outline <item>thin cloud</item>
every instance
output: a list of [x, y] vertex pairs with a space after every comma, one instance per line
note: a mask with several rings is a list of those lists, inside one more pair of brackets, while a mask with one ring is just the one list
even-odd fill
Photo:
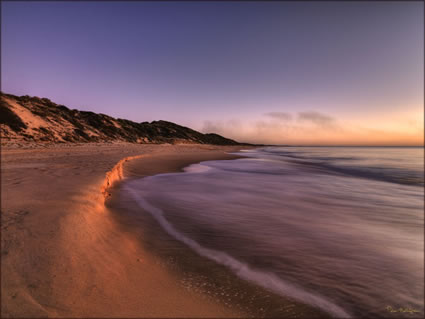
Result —
[[307, 121], [324, 128], [335, 128], [336, 126], [335, 119], [332, 117], [325, 114], [313, 111], [308, 111], [310, 112], [299, 112], [298, 115], [298, 121], [304, 122]]
[[310, 145], [323, 143], [327, 144], [338, 143], [345, 143], [344, 138], [351, 136], [349, 132], [341, 126], [338, 120], [326, 114], [313, 111], [306, 111], [297, 113], [275, 112], [262, 113], [260, 117], [255, 120], [250, 121], [238, 119], [224, 120], [205, 120], [201, 131], [204, 133], [216, 133], [238, 141], [255, 143], [276, 144], [306, 144]]
[[230, 134], [235, 131], [239, 131], [240, 130], [242, 125], [240, 121], [236, 119], [229, 119], [231, 120], [223, 121], [214, 121], [208, 120], [204, 121], [201, 131], [201, 132], [205, 133]]
[[283, 121], [288, 121], [292, 120], [292, 115], [290, 113], [282, 112], [269, 112], [264, 114], [265, 115], [272, 118]]
[[223, 133], [223, 124], [221, 123], [209, 121], [204, 121], [203, 127], [201, 130], [202, 132], [207, 133], [216, 133], [218, 134]]

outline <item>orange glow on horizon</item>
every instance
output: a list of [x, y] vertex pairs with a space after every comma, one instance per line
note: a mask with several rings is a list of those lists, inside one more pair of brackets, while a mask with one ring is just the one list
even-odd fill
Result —
[[348, 121], [337, 120], [314, 112], [309, 112], [319, 118], [328, 119], [324, 121], [299, 121], [293, 117], [289, 120], [280, 115], [280, 118], [264, 119], [248, 122], [240, 123], [236, 125], [231, 121], [214, 126], [210, 122], [210, 127], [216, 129], [216, 133], [243, 142], [259, 144], [300, 145], [326, 145], [335, 146], [339, 145], [356, 146], [424, 146], [424, 112], [415, 112], [396, 114], [362, 119], [352, 119]]

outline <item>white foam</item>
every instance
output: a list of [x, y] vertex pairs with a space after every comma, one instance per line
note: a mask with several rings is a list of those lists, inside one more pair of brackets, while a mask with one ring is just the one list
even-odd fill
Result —
[[203, 173], [212, 169], [213, 168], [204, 165], [198, 164], [191, 164], [183, 169], [185, 172], [190, 173]]
[[127, 184], [125, 188], [132, 196], [140, 207], [150, 213], [169, 235], [182, 242], [188, 246], [200, 255], [210, 259], [231, 269], [238, 277], [255, 283], [283, 296], [291, 297], [295, 299], [323, 310], [324, 311], [339, 318], [350, 318], [350, 316], [345, 310], [322, 297], [303, 290], [300, 288], [285, 282], [272, 273], [252, 269], [247, 265], [231, 256], [223, 252], [203, 247], [198, 243], [185, 235], [176, 230], [174, 226], [167, 221], [163, 214], [162, 210], [152, 205], [143, 198], [143, 193], [139, 190], [136, 191]]

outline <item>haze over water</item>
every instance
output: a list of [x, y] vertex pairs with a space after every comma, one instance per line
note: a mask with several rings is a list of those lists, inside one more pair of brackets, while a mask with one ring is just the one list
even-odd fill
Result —
[[267, 147], [240, 152], [247, 158], [228, 161], [209, 161], [189, 166], [184, 173], [161, 174], [127, 182], [125, 189], [133, 195], [141, 207], [150, 213], [168, 233], [202, 255], [230, 267], [238, 276], [255, 282], [279, 294], [290, 296], [321, 308], [338, 317], [361, 316], [389, 317], [387, 307], [415, 309], [420, 313], [397, 313], [397, 317], [423, 317], [424, 283], [424, 213], [424, 148], [402, 147], [397, 148], [361, 147]]

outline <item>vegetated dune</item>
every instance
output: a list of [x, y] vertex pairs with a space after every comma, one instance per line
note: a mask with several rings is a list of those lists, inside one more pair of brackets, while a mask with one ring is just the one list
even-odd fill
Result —
[[240, 145], [240, 143], [213, 133], [205, 134], [196, 131], [189, 128], [165, 121], [158, 121], [137, 123], [129, 120], [121, 119], [116, 119], [108, 115], [70, 109], [63, 105], [59, 105], [46, 98], [32, 97], [26, 95], [20, 97], [9, 94], [1, 93], [0, 108], [0, 131], [2, 139], [2, 144], [21, 143], [72, 143], [107, 142], [154, 143], [169, 143], [174, 144], [189, 143], [223, 145]]

